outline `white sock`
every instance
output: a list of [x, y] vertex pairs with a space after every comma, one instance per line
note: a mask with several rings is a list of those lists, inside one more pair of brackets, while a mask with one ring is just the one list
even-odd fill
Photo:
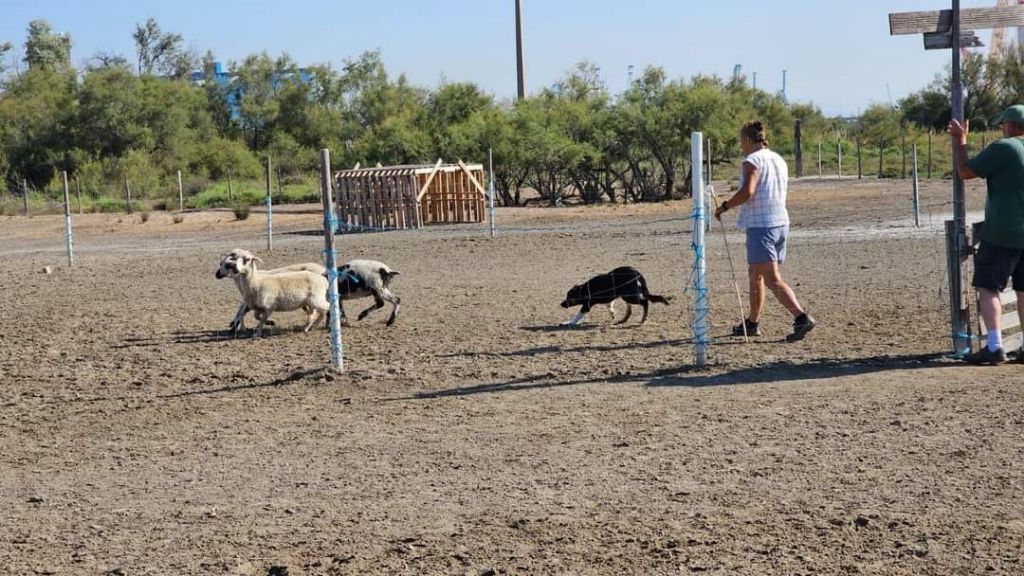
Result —
[[989, 351], [994, 352], [1002, 347], [1001, 330], [991, 330], [987, 332], [987, 346]]

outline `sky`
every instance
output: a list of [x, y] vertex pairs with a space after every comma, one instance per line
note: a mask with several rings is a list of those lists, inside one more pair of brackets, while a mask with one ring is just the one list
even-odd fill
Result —
[[[646, 66], [661, 66], [672, 80], [702, 74], [730, 78], [736, 65], [756, 87], [772, 92], [784, 90], [789, 101], [816, 104], [826, 115], [857, 115], [872, 103], [892, 103], [926, 86], [950, 62], [949, 50], [924, 50], [921, 35], [889, 36], [888, 13], [948, 9], [951, 3], [934, 0], [737, 0], [733, 1], [683, 0], [522, 0], [527, 94], [535, 93], [555, 83], [582, 60], [595, 64], [613, 95], [628, 87], [631, 65], [636, 78]], [[185, 46], [202, 54], [209, 50], [224, 64], [264, 51], [275, 57], [285, 53], [300, 65], [332, 64], [336, 69], [367, 50], [379, 50], [389, 75], [405, 74], [411, 83], [432, 89], [445, 82], [471, 82], [501, 100], [516, 97], [516, 77], [514, 0], [311, 0], [288, 2], [265, 0], [162, 0], [0, 0], [0, 41], [15, 44], [7, 64], [21, 60], [29, 21], [44, 18], [54, 30], [72, 35], [72, 63], [80, 67], [96, 53], [118, 53], [135, 63], [134, 30], [152, 16], [164, 31], [182, 34]], [[995, 6], [996, 1], [961, 0], [961, 8]], [[977, 34], [987, 44], [991, 32], [985, 29]]]

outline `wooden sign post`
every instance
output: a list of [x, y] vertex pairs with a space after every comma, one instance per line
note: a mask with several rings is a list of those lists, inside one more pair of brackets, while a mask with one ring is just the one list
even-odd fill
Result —
[[[890, 35], [923, 34], [925, 49], [950, 49], [952, 77], [951, 88], [951, 118], [963, 122], [964, 114], [960, 56], [961, 47], [982, 45], [973, 32], [978, 29], [1024, 26], [1024, 5], [1005, 6], [959, 10], [959, 0], [952, 0], [951, 10], [895, 13], [889, 14]], [[953, 220], [947, 221], [946, 226], [951, 313], [951, 331], [954, 355], [961, 356], [972, 350], [969, 310], [966, 305], [963, 283], [965, 263], [970, 251], [970, 244], [967, 237], [964, 183], [956, 168], [956, 153], [953, 149]]]

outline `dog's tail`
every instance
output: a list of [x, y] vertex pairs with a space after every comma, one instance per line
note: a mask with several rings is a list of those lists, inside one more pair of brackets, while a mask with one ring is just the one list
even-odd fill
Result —
[[668, 297], [652, 294], [649, 290], [645, 279], [641, 275], [639, 278], [641, 292], [645, 298], [651, 302], [669, 305], [670, 301], [673, 297]]
[[649, 301], [656, 303], [661, 303], [669, 306], [672, 297], [665, 297], [648, 293], [646, 296]]

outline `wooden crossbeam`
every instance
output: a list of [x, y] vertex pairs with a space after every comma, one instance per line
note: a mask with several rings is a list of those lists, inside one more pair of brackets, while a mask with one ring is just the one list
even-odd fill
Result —
[[[947, 49], [952, 49], [952, 34], [949, 32], [940, 32], [936, 33], [923, 33], [923, 38], [925, 50]], [[972, 30], [968, 31], [962, 31], [960, 37], [960, 48], [966, 48], [980, 47], [985, 46]]]
[[[895, 13], [889, 14], [890, 35], [899, 35], [925, 33], [949, 33], [952, 26], [952, 10], [946, 10]], [[960, 9], [960, 21], [961, 29], [970, 29], [975, 30], [1002, 27], [1017, 27], [1024, 26], [1024, 5]]]

